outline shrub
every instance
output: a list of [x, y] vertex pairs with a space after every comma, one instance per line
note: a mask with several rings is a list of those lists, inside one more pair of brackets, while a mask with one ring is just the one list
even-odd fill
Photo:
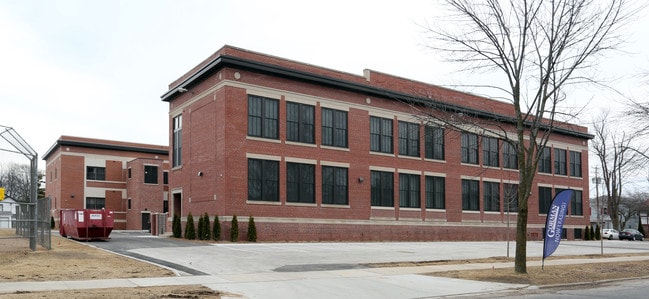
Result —
[[238, 241], [238, 233], [239, 235], [238, 228], [238, 222], [236, 214], [234, 214], [231, 223], [230, 240], [231, 242], [235, 242]]
[[202, 240], [204, 233], [204, 217], [201, 215], [199, 218], [197, 226], [197, 236], [198, 240]]
[[172, 229], [173, 237], [176, 238], [181, 238], [182, 231], [181, 224], [181, 220], [179, 215], [178, 214], [174, 214], [172, 225]]
[[51, 229], [54, 229], [55, 227], [55, 221], [52, 215], [51, 217], [51, 224], [50, 222], [51, 226]]
[[595, 233], [594, 228], [591, 224], [590, 231], [590, 240], [595, 240]]
[[597, 224], [595, 232], [595, 240], [601, 240], [601, 230], [599, 224]]
[[203, 227], [203, 232], [201, 236], [201, 240], [210, 240], [211, 234], [211, 229], [209, 216], [206, 211], [203, 217], [204, 218], [203, 223], [204, 229]]
[[591, 240], [590, 230], [589, 226], [586, 226], [584, 232], [584, 240], [587, 240], [585, 241]]
[[215, 215], [215, 217], [212, 231], [213, 235], [212, 236], [215, 241], [219, 241], [221, 238], [221, 229], [220, 222], [218, 218], [218, 215]]
[[249, 216], [248, 227], [248, 241], [252, 242], [256, 242], [257, 240], [257, 235], [256, 226], [254, 220], [255, 219], [251, 216]]
[[185, 231], [185, 238], [189, 240], [194, 240], [196, 239], [196, 235], [194, 222], [192, 214], [190, 212], [187, 217], [187, 221]]

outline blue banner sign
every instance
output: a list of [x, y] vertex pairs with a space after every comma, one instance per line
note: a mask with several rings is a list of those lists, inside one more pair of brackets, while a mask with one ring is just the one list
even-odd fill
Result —
[[564, 190], [555, 195], [548, 211], [546, 221], [544, 240], [543, 259], [550, 256], [557, 248], [561, 240], [562, 232], [562, 228], [568, 208], [572, 196], [573, 190]]

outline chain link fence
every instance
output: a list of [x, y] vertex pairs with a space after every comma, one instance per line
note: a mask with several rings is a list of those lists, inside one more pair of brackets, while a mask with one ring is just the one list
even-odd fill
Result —
[[16, 237], [29, 238], [30, 249], [34, 251], [37, 245], [40, 245], [48, 250], [51, 249], [51, 202], [49, 197], [38, 199], [36, 203], [19, 203], [16, 212], [15, 231]]

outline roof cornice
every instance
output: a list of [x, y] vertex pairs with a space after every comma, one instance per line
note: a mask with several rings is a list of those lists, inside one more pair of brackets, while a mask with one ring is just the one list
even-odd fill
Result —
[[[401, 92], [330, 77], [294, 69], [229, 55], [219, 55], [161, 96], [162, 101], [170, 102], [181, 93], [181, 89], [186, 89], [201, 82], [215, 72], [225, 67], [230, 67], [258, 72], [331, 87], [372, 96], [383, 97], [439, 109], [446, 111], [466, 114], [480, 118], [498, 121], [516, 125], [516, 117], [498, 114], [491, 112], [453, 104], [436, 99], [415, 96]], [[542, 130], [552, 128], [552, 132], [587, 139], [593, 139], [594, 135], [557, 126], [541, 125]]]
[[166, 150], [143, 147], [122, 145], [109, 144], [96, 142], [81, 141], [69, 140], [65, 140], [59, 139], [44, 155], [42, 159], [45, 160], [55, 151], [55, 149], [61, 146], [73, 146], [96, 149], [123, 151], [137, 152], [149, 154], [168, 155], [170, 151]]

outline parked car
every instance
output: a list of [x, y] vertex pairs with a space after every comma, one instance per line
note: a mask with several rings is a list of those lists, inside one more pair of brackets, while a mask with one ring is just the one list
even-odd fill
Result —
[[602, 238], [610, 240], [617, 239], [619, 239], [619, 233], [617, 230], [613, 229], [604, 229], [602, 234]]
[[644, 235], [637, 230], [635, 229], [625, 229], [619, 233], [619, 238], [620, 240], [624, 240], [624, 239], [633, 241], [638, 240], [642, 241], [644, 239]]

